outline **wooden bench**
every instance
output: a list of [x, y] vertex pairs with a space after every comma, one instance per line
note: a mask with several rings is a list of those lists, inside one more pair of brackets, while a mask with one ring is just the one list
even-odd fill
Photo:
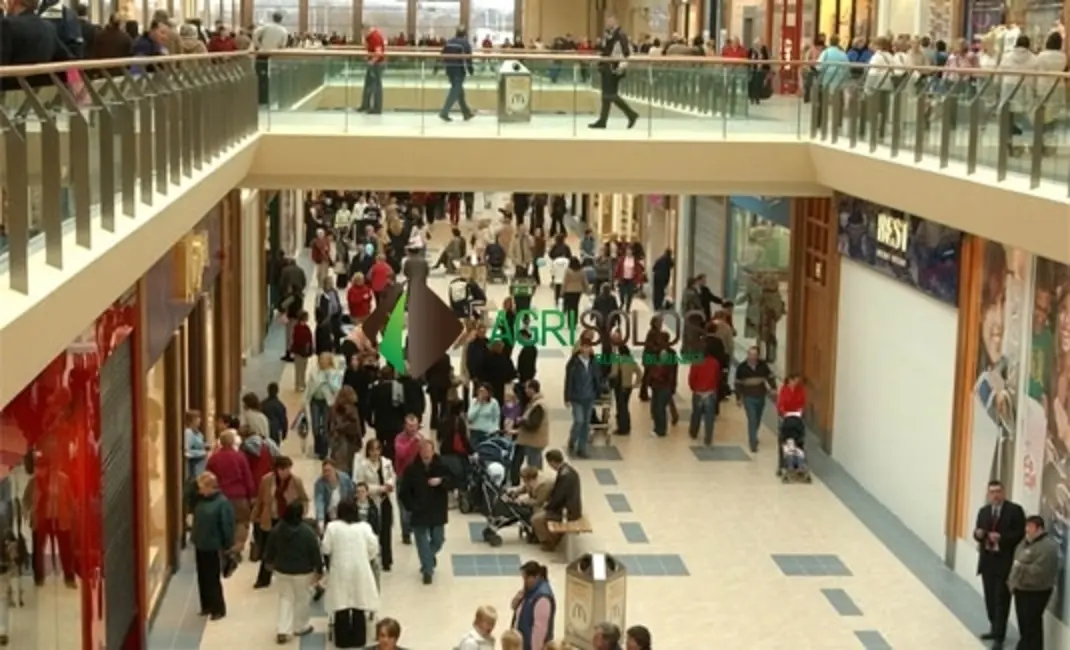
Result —
[[547, 521], [549, 531], [554, 534], [563, 536], [566, 561], [570, 562], [576, 559], [579, 555], [576, 542], [579, 535], [593, 533], [593, 527], [587, 518], [584, 516], [579, 519], [574, 521]]

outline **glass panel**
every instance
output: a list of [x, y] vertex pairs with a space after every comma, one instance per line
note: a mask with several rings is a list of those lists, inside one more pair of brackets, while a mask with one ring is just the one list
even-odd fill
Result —
[[488, 38], [496, 45], [513, 38], [515, 29], [514, 0], [471, 0], [469, 26], [470, 35], [480, 43]]
[[418, 38], [431, 38], [436, 39], [452, 37], [461, 23], [460, 6], [460, 0], [417, 0], [417, 11], [416, 29]]
[[296, 32], [299, 28], [299, 0], [253, 0], [253, 22], [258, 25], [269, 22], [273, 13], [279, 10], [283, 15], [283, 20], [281, 24], [291, 31]]
[[364, 28], [377, 27], [388, 41], [407, 32], [407, 0], [364, 0], [362, 22]]
[[146, 374], [145, 385], [146, 392], [145, 411], [146, 425], [141, 446], [142, 489], [147, 498], [143, 501], [142, 524], [145, 528], [143, 538], [147, 543], [145, 548], [146, 576], [146, 592], [149, 598], [149, 607], [153, 607], [164, 584], [168, 566], [166, 545], [169, 539], [166, 493], [168, 482], [165, 446], [167, 424], [165, 412], [167, 370], [164, 358], [159, 360]]
[[330, 36], [342, 36], [348, 38], [353, 38], [352, 30], [353, 16], [351, 0], [318, 0], [310, 3], [309, 12], [309, 28], [311, 32], [326, 34]]
[[733, 206], [731, 214], [734, 239], [730, 255], [730, 272], [738, 283], [738, 294], [735, 298], [734, 323], [740, 334], [736, 340], [736, 354], [754, 345], [759, 346], [763, 358], [772, 365], [775, 373], [783, 378], [785, 369], [785, 356], [779, 349], [779, 343], [787, 341], [787, 308], [789, 296], [790, 258], [790, 230], [745, 210]]

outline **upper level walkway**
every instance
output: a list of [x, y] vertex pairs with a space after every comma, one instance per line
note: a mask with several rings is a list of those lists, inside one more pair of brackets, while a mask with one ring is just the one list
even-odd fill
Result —
[[[879, 92], [864, 92], [862, 77], [841, 69], [810, 104], [795, 96], [776, 96], [755, 106], [748, 101], [749, 64], [712, 59], [633, 56], [618, 89], [639, 115], [631, 130], [615, 111], [607, 129], [588, 129], [600, 106], [598, 65], [591, 58], [523, 53], [531, 76], [482, 58], [465, 84], [476, 118], [445, 123], [437, 116], [447, 92], [438, 55], [418, 52], [392, 55], [381, 72], [383, 115], [358, 114], [368, 73], [363, 52], [301, 49], [254, 59], [249, 53], [155, 58], [147, 73], [145, 60], [79, 63], [92, 83], [76, 88], [65, 84], [67, 65], [0, 70], [8, 88], [0, 107], [1, 171], [5, 191], [0, 246], [0, 352], [5, 371], [0, 378], [0, 405], [8, 400], [93, 317], [134, 282], [234, 186], [273, 188], [338, 188], [476, 190], [811, 196], [843, 191], [1056, 260], [1070, 261], [1070, 138], [1065, 75], [999, 77], [986, 71], [953, 83], [924, 68]], [[770, 62], [778, 77], [797, 73], [798, 64]]]

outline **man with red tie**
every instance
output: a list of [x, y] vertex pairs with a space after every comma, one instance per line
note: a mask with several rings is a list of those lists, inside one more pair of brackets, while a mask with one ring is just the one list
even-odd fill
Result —
[[382, 114], [383, 95], [382, 76], [385, 63], [385, 40], [381, 32], [375, 26], [369, 26], [366, 31], [364, 41], [368, 55], [366, 63], [366, 71], [363, 85], [362, 100], [358, 111], [370, 114]]
[[984, 640], [991, 640], [993, 649], [1003, 648], [1011, 601], [1008, 579], [1014, 562], [1015, 549], [1025, 536], [1025, 513], [1021, 506], [1006, 499], [1004, 487], [999, 480], [991, 480], [988, 485], [988, 503], [978, 511], [973, 537], [978, 543], [979, 557], [977, 570], [982, 579], [984, 598], [991, 629], [980, 637]]

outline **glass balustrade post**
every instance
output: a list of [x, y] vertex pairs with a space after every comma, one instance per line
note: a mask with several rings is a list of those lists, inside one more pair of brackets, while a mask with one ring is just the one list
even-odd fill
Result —
[[5, 212], [9, 267], [9, 286], [11, 290], [25, 294], [29, 292], [28, 262], [29, 253], [30, 223], [27, 128], [25, 117], [17, 110], [10, 110], [5, 106], [0, 106], [0, 126], [4, 131], [4, 149], [8, 206]]
[[[146, 103], [151, 106], [153, 119], [150, 133], [153, 146], [153, 164], [154, 192], [160, 194], [166, 194], [168, 187], [168, 125], [169, 118], [168, 103], [163, 85], [163, 69], [158, 69], [145, 75]], [[148, 134], [142, 133], [143, 139]], [[223, 111], [225, 115], [231, 111]]]
[[[164, 69], [163, 83], [166, 88], [166, 94], [164, 99], [167, 105], [167, 114], [171, 117], [168, 121], [168, 180], [171, 185], [177, 185], [181, 182], [182, 174], [182, 155], [184, 150], [182, 137], [183, 123], [182, 103], [185, 89], [180, 84], [178, 73], [176, 72], [177, 64], [173, 62]], [[235, 105], [233, 110], [237, 113], [241, 109]]]
[[[183, 123], [181, 130], [181, 175], [187, 179], [192, 177], [194, 149], [194, 132], [196, 128], [193, 110], [193, 105], [196, 88], [194, 80], [189, 74], [189, 68], [183, 64], [182, 66], [176, 66], [176, 76], [182, 89], [179, 95], [179, 114]], [[247, 109], [243, 103], [243, 109]]]
[[91, 246], [92, 230], [91, 203], [92, 178], [90, 174], [90, 165], [91, 149], [88, 116], [70, 90], [67, 84], [62, 82], [54, 72], [51, 77], [58, 102], [66, 114], [69, 127], [68, 134], [68, 164], [70, 185], [74, 198], [75, 243], [79, 246], [87, 249]]
[[832, 95], [830, 135], [830, 141], [834, 144], [838, 143], [842, 131], [844, 120], [845, 101], [847, 90], [842, 84], [838, 84], [832, 91]]
[[63, 267], [62, 213], [60, 201], [61, 183], [63, 178], [60, 136], [56, 112], [45, 106], [38, 93], [43, 89], [31, 87], [26, 78], [20, 77], [18, 82], [24, 93], [25, 98], [20, 113], [24, 113], [28, 119], [31, 115], [40, 128], [41, 134], [39, 139], [41, 160], [39, 189], [41, 193], [41, 225], [45, 239], [46, 264], [58, 269]]
[[929, 97], [927, 80], [922, 80], [919, 85], [920, 91], [915, 102], [914, 119], [914, 127], [913, 158], [914, 162], [918, 162], [922, 159], [925, 147], [925, 143], [931, 128], [930, 124], [931, 104]]
[[891, 91], [890, 101], [891, 107], [891, 141], [890, 145], [891, 153], [891, 157], [894, 158], [898, 156], [903, 133], [903, 101], [904, 89], [912, 82], [908, 79], [903, 79], [895, 89]]
[[848, 135], [849, 147], [853, 150], [857, 145], [862, 126], [861, 121], [861, 88], [857, 88], [852, 90], [848, 98], [848, 127], [849, 131]]
[[[952, 137], [956, 124], [959, 107], [958, 102], [958, 98], [956, 94], [949, 93], [945, 96], [941, 107], [942, 123], [941, 127], [939, 150], [938, 154], [939, 160], [939, 165], [941, 169], [947, 168], [949, 162]], [[916, 161], [920, 163], [920, 154]]]
[[[102, 228], [108, 232], [115, 232], [115, 196], [118, 189], [116, 185], [116, 138], [118, 137], [114, 113], [105, 97], [113, 96], [116, 91], [108, 70], [99, 70], [99, 89], [97, 83], [85, 83], [87, 101], [86, 112], [95, 119], [97, 126], [97, 147], [99, 154], [99, 166], [98, 177]], [[77, 183], [76, 185], [76, 210], [79, 202]]]

